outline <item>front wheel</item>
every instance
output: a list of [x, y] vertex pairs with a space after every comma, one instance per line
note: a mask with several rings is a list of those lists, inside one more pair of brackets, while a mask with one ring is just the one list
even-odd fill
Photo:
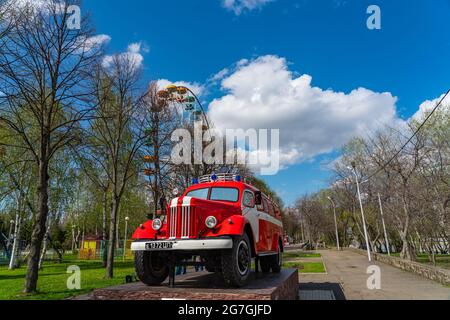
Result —
[[241, 287], [245, 285], [249, 277], [251, 268], [251, 247], [250, 242], [248, 237], [245, 233], [243, 236], [233, 238], [233, 247], [231, 250], [227, 250], [222, 253], [222, 272], [225, 283], [231, 286], [237, 287]]
[[135, 267], [136, 273], [138, 277], [141, 281], [147, 285], [151, 286], [155, 286], [159, 285], [166, 280], [169, 274], [169, 269], [165, 262], [160, 253], [154, 252], [139, 251], [135, 253]]

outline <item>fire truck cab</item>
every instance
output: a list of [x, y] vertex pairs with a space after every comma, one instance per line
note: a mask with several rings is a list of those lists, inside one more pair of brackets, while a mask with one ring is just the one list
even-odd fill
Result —
[[195, 259], [205, 266], [207, 271], [221, 274], [226, 284], [236, 287], [245, 285], [250, 274], [252, 258], [257, 258], [263, 272], [280, 272], [282, 264], [283, 240], [283, 229], [280, 210], [277, 205], [255, 187], [243, 182], [238, 175], [223, 174], [203, 177], [187, 189], [182, 196], [174, 198], [168, 205], [167, 214], [156, 219], [147, 221], [135, 231], [131, 248], [135, 254], [135, 267], [137, 275], [141, 281], [148, 285], [158, 285], [165, 281], [174, 265], [187, 265]]

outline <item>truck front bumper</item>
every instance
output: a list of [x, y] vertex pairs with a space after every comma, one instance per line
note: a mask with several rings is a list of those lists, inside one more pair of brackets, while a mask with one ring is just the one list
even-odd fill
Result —
[[230, 238], [221, 238], [219, 239], [213, 239], [191, 240], [169, 240], [147, 241], [138, 241], [131, 243], [131, 251], [189, 251], [212, 250], [231, 249], [233, 246], [233, 240]]

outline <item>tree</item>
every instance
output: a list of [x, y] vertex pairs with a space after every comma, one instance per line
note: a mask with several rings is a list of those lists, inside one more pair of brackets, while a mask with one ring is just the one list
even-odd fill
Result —
[[[144, 127], [145, 119], [142, 101], [137, 88], [140, 71], [136, 61], [130, 56], [116, 55], [112, 58], [111, 65], [106, 68], [98, 68], [94, 85], [94, 97], [96, 106], [94, 120], [89, 121], [90, 125], [85, 134], [90, 144], [83, 147], [85, 156], [97, 167], [102, 168], [104, 175], [110, 185], [111, 191], [111, 207], [109, 225], [109, 237], [106, 270], [106, 278], [112, 278], [117, 228], [117, 222], [121, 201], [130, 179], [138, 173], [136, 157], [145, 140]], [[93, 148], [97, 148], [95, 152], [90, 152]]]
[[49, 0], [40, 6], [29, 3], [14, 7], [7, 13], [12, 28], [5, 33], [3, 28], [0, 33], [5, 35], [0, 40], [0, 115], [0, 123], [14, 132], [15, 138], [23, 143], [7, 146], [25, 150], [32, 157], [38, 172], [37, 205], [33, 225], [25, 286], [24, 292], [28, 293], [36, 291], [39, 259], [49, 211], [49, 169], [55, 154], [74, 138], [72, 134], [80, 121], [88, 117], [92, 108], [86, 102], [87, 91], [86, 80], [101, 54], [100, 47], [94, 46], [91, 37], [93, 33], [86, 18], [82, 18], [83, 29], [75, 30], [71, 28], [70, 17], [67, 7], [78, 2], [70, 0], [59, 1]]
[[[145, 113], [145, 124], [147, 140], [143, 149], [143, 157], [147, 164], [147, 170], [153, 206], [153, 216], [157, 216], [158, 207], [165, 204], [163, 200], [160, 204], [160, 199], [166, 199], [167, 192], [173, 184], [172, 178], [176, 168], [171, 164], [171, 153], [173, 145], [171, 138], [174, 131], [180, 125], [181, 120], [176, 109], [163, 100], [158, 97], [158, 86], [157, 82], [152, 82], [149, 87], [143, 101]], [[161, 206], [161, 210], [165, 209]]]

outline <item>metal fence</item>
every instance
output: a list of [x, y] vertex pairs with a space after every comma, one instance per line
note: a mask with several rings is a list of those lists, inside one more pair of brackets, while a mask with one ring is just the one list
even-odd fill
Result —
[[[19, 260], [19, 264], [23, 262], [25, 260], [26, 256], [28, 253], [26, 249], [27, 249], [27, 245], [26, 241], [22, 240], [20, 240], [18, 244], [18, 249], [17, 255]], [[3, 249], [5, 248], [0, 249], [0, 265], [8, 265], [10, 261], [11, 256], [12, 244], [11, 244], [8, 249], [9, 250]]]

